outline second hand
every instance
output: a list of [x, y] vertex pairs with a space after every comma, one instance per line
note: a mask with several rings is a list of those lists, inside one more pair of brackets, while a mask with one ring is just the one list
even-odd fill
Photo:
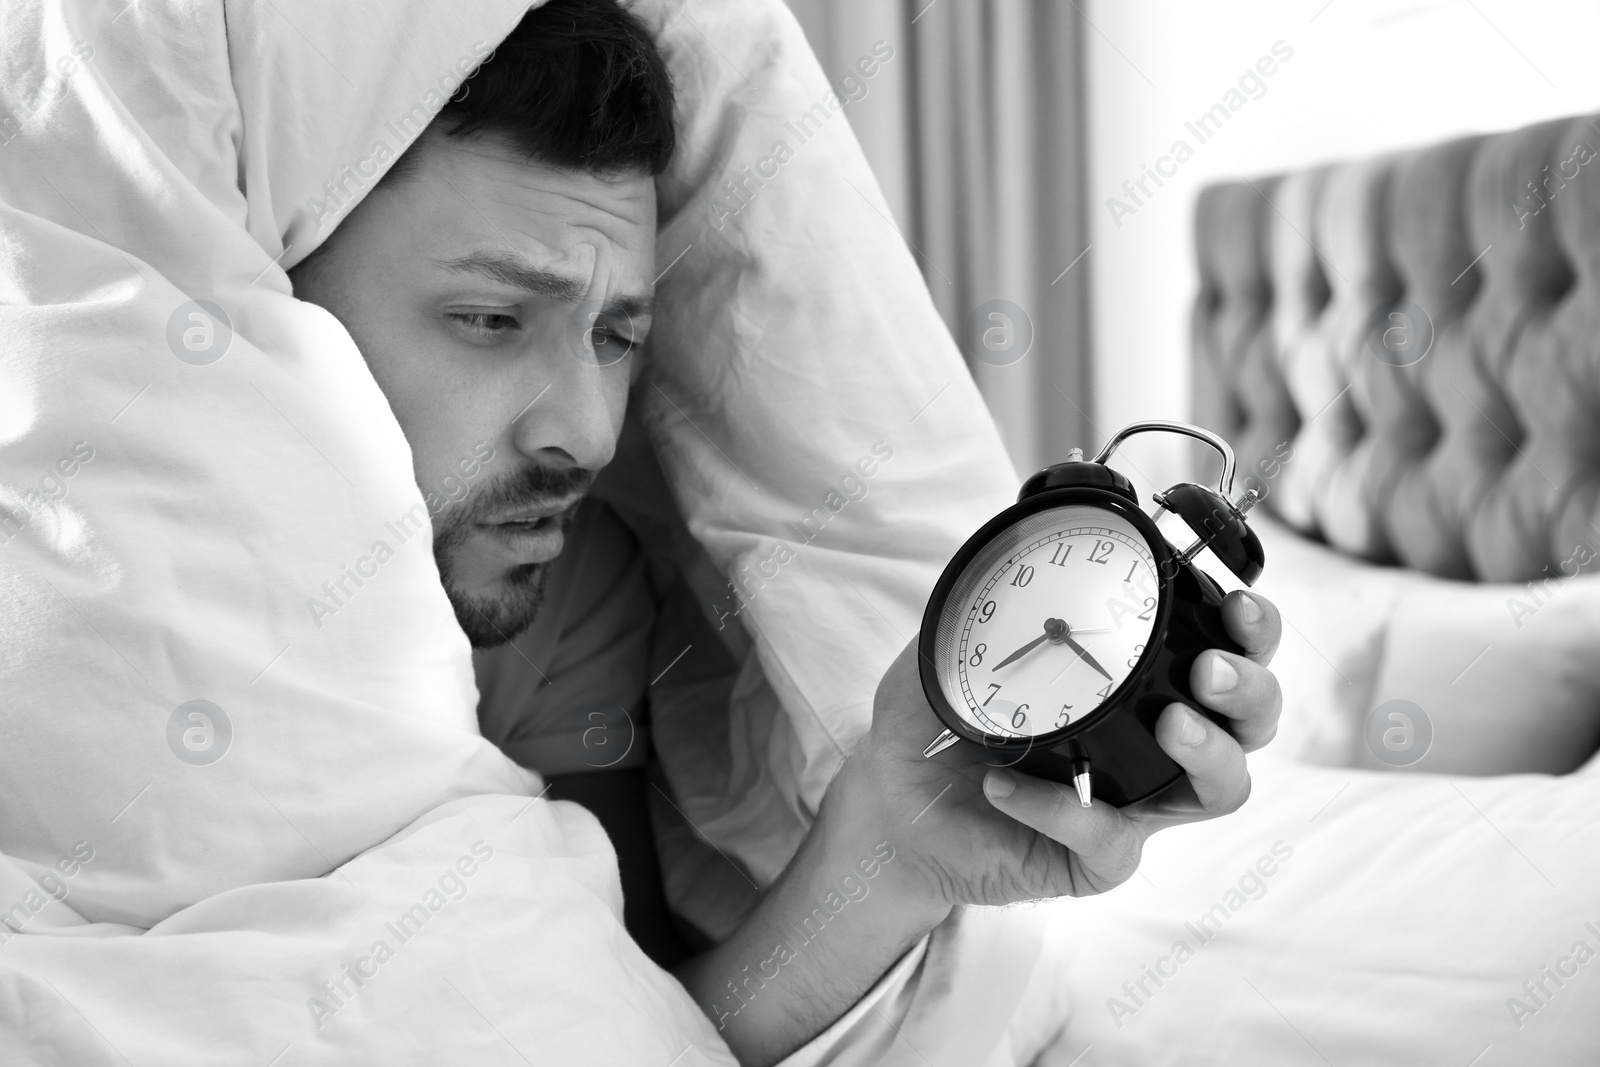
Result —
[[[1052, 686], [1076, 663], [1080, 661], [1081, 656], [1076, 656], [1067, 663], [1047, 685]], [[1072, 629], [1071, 634], [1108, 633], [1112, 631], [1110, 627], [1091, 629]], [[1104, 676], [1104, 670], [1095, 665]], [[1110, 680], [1109, 675], [1105, 676]]]

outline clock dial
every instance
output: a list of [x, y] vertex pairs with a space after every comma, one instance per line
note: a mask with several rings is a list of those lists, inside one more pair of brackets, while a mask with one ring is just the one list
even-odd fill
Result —
[[1053, 732], [1092, 713], [1124, 682], [1147, 649], [1157, 615], [1159, 588], [1155, 559], [1144, 536], [1123, 516], [1098, 506], [1070, 505], [1039, 511], [1004, 530], [975, 556], [952, 587], [940, 617], [934, 656], [945, 700], [975, 728], [1003, 738], [1031, 737]]

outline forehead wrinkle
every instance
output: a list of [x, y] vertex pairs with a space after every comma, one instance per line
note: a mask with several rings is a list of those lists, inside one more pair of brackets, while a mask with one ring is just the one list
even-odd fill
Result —
[[[459, 139], [436, 133], [430, 128], [419, 143], [427, 144], [425, 161], [479, 186], [479, 191], [520, 209], [527, 207], [525, 198], [529, 192], [544, 200], [572, 202], [593, 211], [606, 220], [632, 226], [644, 222], [644, 216], [655, 213], [655, 181], [647, 172], [626, 170], [611, 175], [553, 165], [519, 151], [501, 135], [489, 130]], [[477, 159], [481, 165], [472, 169], [464, 165], [467, 158]], [[498, 192], [497, 187], [509, 187], [510, 194]], [[542, 205], [537, 210], [548, 211], [550, 206]], [[602, 231], [605, 226], [589, 223]], [[607, 194], [616, 199], [608, 203]]]
[[539, 214], [562, 216], [577, 224], [606, 234], [614, 241], [617, 237], [613, 230], [627, 231], [644, 223], [654, 207], [654, 185], [646, 184], [639, 190], [631, 190], [628, 183], [613, 183], [594, 175], [567, 173], [556, 169], [493, 159], [473, 177], [480, 196], [518, 212], [532, 209]]
[[563, 190], [561, 195], [607, 219], [613, 219], [631, 225], [642, 220], [618, 210], [619, 206], [637, 210], [642, 217], [650, 199], [642, 195], [634, 197], [623, 195], [618, 198], [620, 202], [608, 204], [591, 198], [585, 194], [582, 185], [575, 189]]

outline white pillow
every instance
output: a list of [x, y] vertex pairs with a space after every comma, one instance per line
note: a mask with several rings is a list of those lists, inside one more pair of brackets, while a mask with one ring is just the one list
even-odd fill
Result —
[[[883, 672], [917, 630], [928, 595], [947, 561], [971, 533], [1014, 500], [1018, 479], [980, 394], [887, 207], [849, 123], [852, 104], [835, 93], [789, 9], [774, 0], [713, 5], [715, 30], [707, 30], [675, 0], [640, 0], [634, 10], [661, 29], [661, 45], [678, 72], [681, 150], [659, 181], [657, 318], [634, 404], [694, 544], [679, 557], [719, 634], [729, 634], [746, 667], [727, 707], [707, 706], [707, 731], [727, 731], [725, 782], [747, 783], [742, 792], [710, 796], [703, 783], [688, 808], [698, 832], [763, 878], [782, 869], [839, 765], [870, 725], [872, 699]], [[909, 62], [897, 41], [877, 41], [858, 71]], [[710, 572], [719, 585], [707, 591], [697, 580]]]
[[[1377, 725], [1356, 751], [1362, 765], [1400, 764], [1435, 773], [1570, 772], [1594, 753], [1600, 731], [1600, 575], [1521, 585], [1463, 583], [1429, 579], [1412, 583], [1401, 596], [1387, 628], [1381, 665], [1370, 703]], [[1387, 729], [1398, 729], [1386, 747], [1383, 738]], [[1365, 722], [1357, 722], [1358, 735], [1366, 735]]]
[[[1600, 647], [1600, 574], [1519, 585], [1461, 582], [1370, 563], [1344, 555], [1262, 516], [1251, 520], [1266, 549], [1267, 566], [1256, 589], [1272, 600], [1284, 615], [1283, 641], [1272, 665], [1283, 689], [1284, 707], [1279, 735], [1260, 758], [1335, 766], [1410, 767], [1437, 773], [1571, 772], [1600, 744], [1600, 661], [1590, 651]], [[1365, 736], [1373, 714], [1379, 721], [1370, 740]]]
[[[1262, 754], [1265, 758], [1340, 766], [1350, 765], [1357, 740], [1355, 728], [1369, 707], [1389, 618], [1406, 589], [1422, 578], [1413, 572], [1377, 566], [1348, 556], [1306, 538], [1263, 514], [1250, 519], [1265, 549], [1265, 572], [1255, 588], [1281, 609], [1284, 636], [1272, 665], [1283, 690], [1284, 706], [1278, 736]], [[1227, 572], [1207, 567], [1213, 575]]]

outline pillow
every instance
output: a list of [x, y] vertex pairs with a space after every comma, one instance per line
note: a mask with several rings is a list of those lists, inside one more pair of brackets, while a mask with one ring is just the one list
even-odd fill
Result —
[[1235, 816], [1160, 833], [1147, 844], [1139, 874], [1110, 894], [1055, 904], [1045, 955], [1060, 953], [1061, 981], [1074, 1006], [1066, 1026], [1038, 1067], [1066, 1067], [1091, 1044], [1096, 1067], [1206, 1063], [1295, 1064], [1571, 1064], [1600, 1062], [1600, 898], [1599, 775], [1517, 776], [1469, 780], [1259, 763], [1252, 799]]
[[1379, 769], [1387, 764], [1440, 773], [1475, 774], [1572, 771], [1595, 751], [1600, 734], [1600, 576], [1586, 575], [1521, 585], [1463, 583], [1432, 579], [1413, 582], [1401, 595], [1387, 627], [1381, 663], [1366, 720], [1353, 725], [1367, 738], [1356, 750], [1361, 764]]
[[[1250, 519], [1265, 548], [1266, 567], [1255, 589], [1279, 607], [1283, 620], [1283, 639], [1272, 665], [1283, 689], [1284, 705], [1278, 736], [1261, 754], [1266, 759], [1350, 766], [1356, 740], [1355, 728], [1369, 708], [1389, 617], [1406, 589], [1420, 579], [1418, 575], [1357, 560], [1308, 539], [1266, 515], [1257, 514]], [[1228, 575], [1220, 566], [1204, 566], [1214, 576]]]
[[[662, 25], [662, 45], [691, 76], [678, 81], [683, 149], [659, 181], [657, 317], [636, 405], [682, 516], [723, 579], [708, 609], [719, 632], [739, 626], [752, 638], [752, 683], [735, 693], [729, 713], [738, 736], [767, 739], [759, 757], [785, 805], [803, 819], [813, 812], [836, 769], [870, 725], [872, 699], [883, 672], [916, 631], [928, 596], [947, 561], [972, 532], [1013, 501], [1019, 482], [996, 428], [850, 128], [851, 102], [833, 90], [792, 15], [781, 3], [708, 3], [708, 20], [729, 32], [717, 45], [675, 0], [651, 0], [636, 9]], [[858, 66], [861, 72], [909, 62], [896, 41], [878, 41]], [[711, 835], [720, 848], [740, 845]]]

